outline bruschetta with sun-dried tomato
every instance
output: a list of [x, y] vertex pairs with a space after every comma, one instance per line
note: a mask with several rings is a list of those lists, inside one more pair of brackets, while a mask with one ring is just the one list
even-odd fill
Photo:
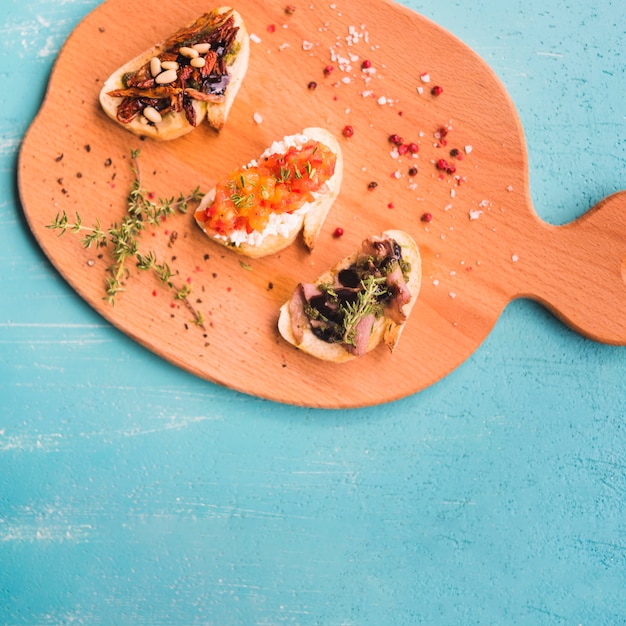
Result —
[[234, 170], [221, 180], [205, 195], [194, 216], [199, 227], [214, 241], [246, 256], [261, 257], [276, 253], [292, 244], [302, 230], [305, 244], [309, 250], [313, 249], [323, 223], [340, 190], [343, 174], [343, 162], [341, 149], [335, 137], [325, 129], [313, 127], [275, 142], [256, 160]]
[[389, 230], [378, 236], [372, 236], [363, 241], [359, 249], [339, 262], [330, 270], [311, 283], [303, 282], [296, 286], [291, 297], [280, 309], [278, 329], [284, 339], [302, 351], [323, 360], [340, 363], [365, 355], [383, 342], [393, 352], [419, 293], [421, 281], [421, 259], [418, 246], [411, 236], [401, 230]]
[[242, 18], [233, 8], [221, 7], [204, 14], [166, 39], [119, 68], [107, 79], [100, 93], [100, 103], [106, 114], [126, 129], [140, 136], [147, 136], [159, 140], [171, 140], [190, 132], [206, 119], [209, 125], [219, 131], [224, 125], [247, 70], [250, 46], [249, 36]]

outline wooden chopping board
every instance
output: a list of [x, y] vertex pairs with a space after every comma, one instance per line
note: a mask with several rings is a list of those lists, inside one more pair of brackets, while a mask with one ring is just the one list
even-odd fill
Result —
[[[249, 70], [226, 127], [219, 134], [204, 125], [185, 137], [165, 143], [139, 139], [107, 119], [98, 106], [100, 86], [114, 69], [212, 7], [197, 1], [168, 4], [166, 20], [161, 2], [108, 0], [86, 17], [66, 42], [56, 62], [42, 107], [24, 139], [19, 161], [19, 189], [28, 224], [48, 258], [83, 299], [130, 337], [172, 363], [200, 377], [255, 396], [308, 407], [346, 408], [389, 402], [417, 392], [445, 376], [473, 353], [489, 332], [507, 303], [520, 296], [538, 299], [580, 334], [602, 342], [626, 345], [626, 196], [615, 194], [571, 224], [555, 227], [541, 221], [531, 207], [523, 132], [511, 100], [489, 67], [463, 43], [420, 15], [386, 0], [366, 0], [346, 6], [298, 4], [290, 15], [282, 2], [243, 0], [237, 6], [253, 36]], [[256, 158], [273, 141], [308, 126], [323, 126], [341, 138], [345, 162], [344, 185], [312, 253], [299, 241], [281, 254], [257, 260], [245, 259], [210, 242], [195, 225], [192, 214], [174, 216], [142, 237], [142, 245], [170, 264], [180, 282], [192, 286], [190, 301], [206, 320], [202, 327], [194, 324], [190, 310], [163, 288], [153, 274], [132, 270], [113, 307], [104, 300], [106, 268], [112, 263], [108, 250], [85, 249], [71, 232], [61, 237], [47, 227], [62, 210], [72, 218], [78, 212], [84, 224], [111, 225], [123, 217], [131, 181], [130, 150], [141, 149], [142, 183], [157, 197], [169, 197], [199, 186], [205, 191], [232, 168]], [[299, 280], [312, 280], [370, 235], [391, 228], [405, 229], [417, 240], [424, 261], [421, 294], [394, 354], [381, 347], [363, 358], [341, 365], [317, 361], [286, 344], [275, 329], [279, 309]], [[388, 139], [392, 133], [419, 145], [418, 157], [396, 154]], [[437, 169], [441, 158], [454, 165], [455, 171]], [[355, 131], [349, 139], [341, 134], [347, 124]], [[364, 59], [372, 65], [368, 72], [361, 70]], [[344, 236], [332, 236], [338, 226]]]

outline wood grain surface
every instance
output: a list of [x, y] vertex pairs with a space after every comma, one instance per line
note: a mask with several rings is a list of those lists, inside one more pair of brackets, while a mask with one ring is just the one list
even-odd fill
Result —
[[[506, 304], [520, 295], [540, 300], [577, 331], [600, 342], [626, 344], [626, 267], [623, 243], [626, 232], [626, 202], [622, 193], [612, 196], [572, 224], [557, 227], [541, 222], [531, 207], [523, 132], [510, 98], [488, 66], [463, 43], [418, 14], [384, 0], [365, 0], [342, 12], [330, 5], [302, 6], [288, 16], [282, 3], [244, 1], [237, 6], [254, 36], [249, 71], [226, 127], [218, 134], [206, 126], [168, 144], [140, 140], [107, 119], [96, 100], [103, 81], [118, 66], [208, 9], [200, 2], [172, 5], [164, 22], [155, 0], [138, 5], [109, 0], [89, 15], [66, 42], [54, 68], [44, 103], [21, 148], [18, 186], [29, 225], [46, 255], [82, 298], [127, 335], [174, 364], [207, 380], [278, 402], [317, 407], [357, 407], [391, 401], [416, 392], [439, 380], [472, 354], [492, 328]], [[313, 125], [325, 127], [341, 138], [345, 161], [344, 184], [312, 254], [299, 242], [278, 256], [243, 262], [241, 257], [209, 242], [188, 215], [171, 218], [144, 237], [145, 247], [170, 263], [179, 281], [192, 285], [192, 304], [207, 319], [203, 329], [194, 324], [189, 310], [170, 296], [150, 274], [132, 271], [114, 306], [103, 301], [106, 269], [112, 262], [106, 251], [87, 250], [70, 232], [61, 237], [46, 227], [60, 211], [107, 226], [123, 217], [131, 179], [129, 152], [140, 147], [143, 184], [161, 198], [200, 186], [205, 190], [233, 167], [255, 158], [274, 140]], [[355, 247], [367, 235], [396, 227], [411, 232], [421, 248], [424, 271], [421, 294], [394, 355], [381, 348], [361, 359], [340, 366], [319, 362], [286, 345], [275, 330], [278, 310], [298, 281], [312, 279]], [[388, 138], [392, 133], [419, 144], [419, 157], [394, 155]], [[441, 158], [455, 164], [456, 172], [446, 173], [435, 166]], [[364, 74], [360, 64], [367, 58], [374, 71]], [[351, 138], [341, 136], [345, 124], [355, 129]], [[350, 60], [350, 68], [334, 59], [337, 54]], [[337, 226], [344, 229], [343, 238], [332, 237]], [[436, 84], [444, 90], [438, 97], [430, 93]], [[450, 157], [453, 148], [459, 149], [462, 159]], [[326, 77], [322, 70], [330, 64], [335, 69]], [[420, 219], [426, 211], [432, 215], [430, 223]], [[408, 175], [411, 166], [418, 166], [417, 176]], [[445, 142], [438, 131], [446, 127]]]

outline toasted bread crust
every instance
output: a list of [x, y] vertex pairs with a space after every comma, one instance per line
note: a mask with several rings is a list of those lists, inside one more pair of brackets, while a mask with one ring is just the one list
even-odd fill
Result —
[[147, 124], [140, 115], [125, 124], [118, 119], [118, 107], [123, 99], [119, 97], [114, 97], [108, 94], [124, 87], [123, 76], [138, 69], [163, 52], [167, 43], [172, 41], [173, 35], [146, 50], [114, 71], [104, 84], [99, 95], [100, 104], [106, 115], [124, 128], [137, 135], [160, 141], [173, 140], [190, 132], [196, 128], [205, 120], [216, 130], [220, 130], [224, 125], [247, 71], [250, 51], [250, 40], [245, 24], [240, 14], [229, 7], [221, 7], [215, 10], [220, 15], [232, 11], [235, 24], [239, 29], [236, 38], [239, 48], [228, 68], [230, 79], [222, 101], [218, 102], [208, 102], [193, 100], [191, 105], [195, 111], [196, 125], [191, 125], [184, 112], [171, 112], [165, 115], [162, 120], [156, 124]]
[[[343, 159], [340, 146], [336, 138], [324, 128], [312, 127], [303, 129], [300, 135], [310, 139], [318, 141], [331, 149], [336, 156], [336, 160], [334, 173], [329, 182], [330, 191], [318, 195], [314, 201], [307, 203], [292, 215], [297, 216], [287, 234], [269, 234], [263, 237], [262, 241], [256, 245], [244, 242], [235, 245], [226, 241], [207, 228], [204, 222], [196, 220], [198, 225], [209, 238], [218, 243], [227, 247], [237, 253], [248, 257], [257, 258], [274, 254], [284, 249], [293, 243], [302, 230], [305, 244], [309, 250], [313, 249], [325, 219], [330, 209], [339, 193], [343, 177]], [[212, 189], [206, 194], [197, 210], [202, 211], [212, 203], [216, 191]]]
[[[417, 299], [420, 290], [422, 270], [421, 265], [421, 258], [418, 246], [411, 236], [401, 230], [388, 230], [382, 234], [392, 238], [401, 246], [403, 259], [409, 262], [411, 266], [410, 274], [407, 283], [411, 296], [410, 301], [404, 305], [403, 310], [405, 321], [401, 323], [397, 323], [385, 316], [378, 318], [375, 322], [368, 341], [366, 352], [374, 350], [379, 344], [384, 343], [393, 352], [397, 345], [401, 334]], [[308, 328], [302, 329], [302, 336], [301, 340], [296, 339], [293, 329], [293, 320], [288, 301], [281, 306], [279, 314], [278, 327], [280, 335], [288, 342], [303, 352], [322, 360], [337, 363], [341, 363], [353, 360], [356, 356], [337, 343], [329, 343], [320, 339]], [[354, 262], [360, 252], [356, 251], [341, 260], [330, 269], [315, 280], [315, 284], [332, 283], [339, 271], [348, 267]]]

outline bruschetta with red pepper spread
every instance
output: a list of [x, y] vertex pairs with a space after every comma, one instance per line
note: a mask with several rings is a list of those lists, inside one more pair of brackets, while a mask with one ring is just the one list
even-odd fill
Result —
[[249, 36], [242, 18], [233, 8], [221, 7], [204, 14], [166, 39], [119, 68], [107, 79], [100, 93], [100, 103], [106, 114], [122, 126], [137, 135], [151, 137], [157, 140], [171, 140], [190, 132], [206, 119], [211, 127], [220, 130], [224, 125], [247, 70], [250, 46]]
[[244, 166], [236, 168], [223, 178], [205, 195], [194, 216], [198, 225], [208, 237], [240, 254], [251, 257], [260, 257], [276, 253], [292, 244], [302, 230], [305, 244], [309, 250], [313, 249], [323, 223], [340, 190], [343, 174], [343, 163], [341, 149], [335, 137], [323, 128], [313, 127], [275, 142], [257, 159]]
[[302, 282], [297, 285], [291, 297], [280, 309], [278, 329], [284, 339], [302, 351], [323, 360], [340, 363], [361, 357], [383, 343], [393, 352], [419, 293], [421, 281], [421, 259], [418, 247], [411, 236], [401, 230], [389, 230], [378, 236], [372, 236], [363, 241], [359, 249], [336, 264], [333, 268], [313, 282]]

